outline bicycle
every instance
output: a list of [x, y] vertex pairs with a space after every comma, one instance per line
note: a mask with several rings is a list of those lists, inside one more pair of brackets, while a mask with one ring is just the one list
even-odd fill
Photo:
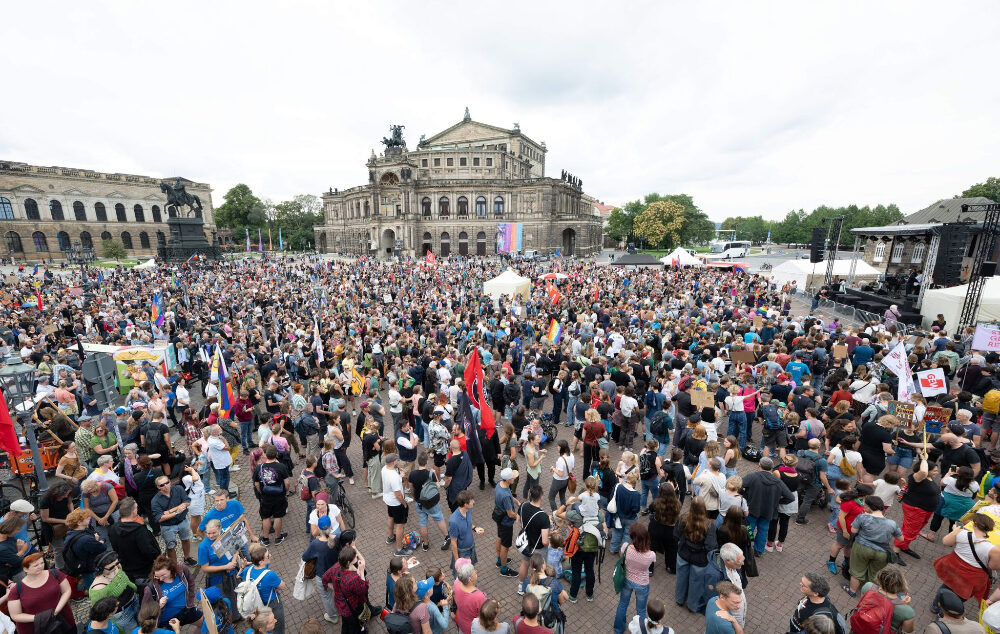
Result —
[[333, 502], [340, 510], [346, 526], [353, 531], [355, 525], [355, 515], [353, 507], [347, 496], [347, 493], [343, 483], [342, 479], [337, 479], [338, 488], [333, 493]]

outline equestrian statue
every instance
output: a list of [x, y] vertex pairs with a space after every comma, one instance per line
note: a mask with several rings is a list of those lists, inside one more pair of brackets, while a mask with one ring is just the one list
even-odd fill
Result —
[[[180, 207], [185, 206], [189, 207], [189, 211], [186, 217], [201, 217], [203, 208], [200, 200], [198, 196], [187, 192], [185, 186], [180, 178], [176, 178], [173, 187], [166, 182], [162, 182], [160, 187], [161, 191], [167, 194], [167, 203], [166, 208], [170, 216], [181, 216]], [[173, 213], [169, 212], [173, 207]]]

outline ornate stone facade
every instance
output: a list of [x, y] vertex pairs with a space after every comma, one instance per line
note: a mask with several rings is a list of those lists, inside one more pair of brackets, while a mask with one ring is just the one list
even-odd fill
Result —
[[583, 192], [582, 181], [564, 172], [561, 178], [545, 177], [545, 142], [537, 143], [522, 134], [518, 126], [507, 129], [472, 121], [467, 112], [464, 120], [428, 139], [422, 138], [413, 152], [406, 148], [400, 127], [394, 129], [392, 138], [383, 139], [387, 150], [378, 157], [373, 150], [367, 164], [369, 184], [343, 190], [331, 190], [323, 195], [325, 223], [315, 228], [316, 244], [320, 252], [388, 257], [395, 254], [423, 256], [428, 250], [439, 255], [486, 255], [496, 253], [497, 223], [522, 223], [523, 247], [549, 254], [560, 248], [562, 255], [589, 255], [600, 251], [603, 236], [601, 217], [594, 212], [594, 199]]
[[[166, 196], [160, 189], [161, 181], [175, 180], [116, 173], [106, 173], [71, 168], [35, 166], [16, 162], [0, 161], [0, 226], [4, 237], [1, 255], [18, 260], [58, 259], [65, 257], [64, 251], [78, 240], [84, 246], [92, 246], [99, 257], [102, 238], [119, 238], [131, 257], [155, 257], [159, 236], [168, 236]], [[202, 202], [207, 240], [212, 241], [215, 227], [210, 185], [182, 179], [188, 192], [198, 196]]]

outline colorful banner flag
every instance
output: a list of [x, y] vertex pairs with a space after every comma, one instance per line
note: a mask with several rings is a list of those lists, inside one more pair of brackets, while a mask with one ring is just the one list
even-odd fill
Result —
[[245, 229], [246, 233], [246, 251], [249, 252], [250, 250], [250, 242], [249, 229], [247, 228]]
[[165, 317], [161, 303], [161, 298], [157, 292], [153, 297], [151, 312], [151, 322], [161, 329], [165, 321]]
[[271, 230], [269, 226], [269, 230], [268, 232], [269, 238], [268, 249], [269, 251], [273, 251], [272, 239], [271, 234]]
[[355, 395], [360, 395], [363, 390], [364, 380], [356, 368], [352, 368], [352, 373], [350, 385], [352, 394]]
[[43, 311], [43, 302], [41, 293], [40, 289], [36, 289], [37, 307], [39, 311]]
[[220, 418], [225, 419], [229, 419], [234, 402], [233, 392], [230, 384], [229, 377], [221, 351], [221, 347], [216, 346], [216, 354], [218, 369], [219, 388], [220, 392], [219, 398], [220, 410]]
[[934, 369], [923, 371], [917, 373], [920, 391], [923, 396], [928, 399], [936, 395], [948, 393], [948, 383], [943, 368], [934, 368]]
[[427, 263], [431, 265], [435, 265], [435, 257], [433, 253], [429, 250], [427, 250], [425, 258]]
[[263, 252], [262, 236], [261, 229], [262, 228], [258, 228], [258, 250], [259, 252]]
[[279, 250], [284, 251], [282, 235], [282, 230], [279, 226]]
[[547, 292], [551, 302], [553, 305], [558, 304], [561, 298], [561, 294], [555, 286], [551, 282], [547, 284]]
[[318, 364], [324, 362], [324, 355], [322, 346], [322, 342], [318, 326], [318, 322], [314, 321], [314, 337], [316, 344], [316, 355]]
[[185, 263], [189, 263], [198, 259], [198, 255], [196, 251], [187, 259]]
[[10, 414], [7, 403], [3, 395], [2, 391], [0, 391], [0, 448], [9, 453], [12, 458], [16, 459], [22, 455], [22, 451]]
[[558, 344], [561, 338], [562, 326], [555, 318], [551, 319], [547, 335], [547, 339], [554, 344]]
[[485, 378], [478, 349], [474, 347], [464, 372], [464, 377], [466, 393], [472, 405], [480, 411], [481, 427], [488, 438], [492, 439], [496, 429], [496, 425], [492, 410], [485, 397], [484, 386]]
[[522, 250], [523, 242], [523, 227], [521, 223], [499, 223], [497, 233], [497, 253], [517, 253]]

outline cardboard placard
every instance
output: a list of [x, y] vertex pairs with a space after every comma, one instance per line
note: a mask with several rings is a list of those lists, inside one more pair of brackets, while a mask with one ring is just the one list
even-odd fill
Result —
[[8, 275], [5, 280], [7, 285], [17, 285], [19, 281], [19, 278], [15, 275]]
[[697, 389], [693, 389], [689, 392], [692, 404], [700, 409], [713, 408], [715, 404], [714, 394], [705, 390]]
[[756, 354], [751, 350], [743, 349], [731, 352], [731, 357], [734, 363], [753, 364], [756, 359]]
[[763, 317], [759, 314], [755, 314], [753, 317], [753, 326], [756, 328], [761, 328], [763, 325]]
[[890, 415], [896, 416], [901, 426], [907, 427], [913, 422], [914, 413], [913, 404], [909, 402], [897, 401], [895, 400], [890, 402], [886, 412]]
[[927, 433], [940, 433], [943, 426], [946, 425], [951, 416], [952, 410], [945, 408], [933, 406], [928, 406], [924, 415], [924, 425]]
[[199, 590], [198, 594], [200, 598], [200, 604], [204, 619], [204, 624], [209, 633], [210, 634], [219, 634], [214, 611], [210, 603], [203, 590]]
[[225, 554], [232, 558], [236, 555], [247, 541], [246, 536], [245, 515], [242, 515], [228, 527], [212, 545], [217, 557], [221, 557]]
[[845, 344], [839, 344], [833, 346], [833, 357], [836, 359], [846, 359], [848, 356], [849, 345]]
[[50, 324], [45, 326], [42, 330], [43, 334], [48, 335], [54, 334], [59, 329], [55, 324]]

